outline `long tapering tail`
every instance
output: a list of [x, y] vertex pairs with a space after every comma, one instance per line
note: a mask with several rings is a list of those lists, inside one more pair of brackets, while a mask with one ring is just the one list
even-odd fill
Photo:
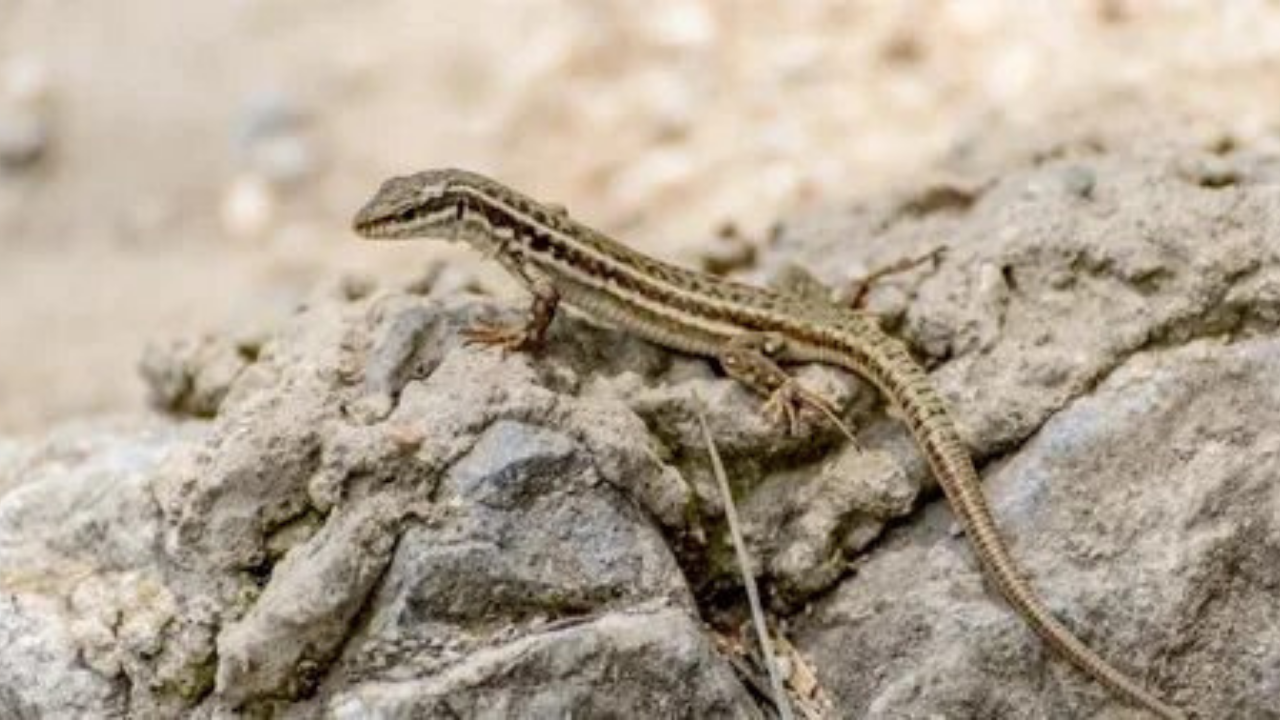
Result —
[[1045, 642], [1071, 663], [1122, 698], [1167, 720], [1183, 720], [1187, 715], [1156, 697], [1093, 651], [1051, 613], [1020, 573], [993, 519], [970, 454], [963, 444], [946, 408], [922, 369], [913, 361], [900, 342], [882, 334], [875, 354], [850, 353], [850, 369], [876, 384], [902, 414], [952, 507], [960, 519], [982, 565], [1002, 595]]

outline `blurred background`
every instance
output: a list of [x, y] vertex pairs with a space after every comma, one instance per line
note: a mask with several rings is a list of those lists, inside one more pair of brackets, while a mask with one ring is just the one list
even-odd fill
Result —
[[271, 322], [320, 284], [351, 274], [397, 279], [420, 271], [438, 246], [361, 246], [348, 230], [349, 217], [387, 175], [455, 165], [490, 173], [652, 253], [685, 261], [728, 223], [757, 238], [779, 217], [908, 183], [981, 139], [1042, 131], [1101, 116], [1174, 118], [1194, 134], [1276, 135], [1280, 127], [1280, 3], [1257, 0], [906, 1], [618, 0], [225, 0], [221, 2], [0, 0], [0, 433], [31, 433], [74, 417], [135, 411], [146, 401], [135, 367], [147, 341]]

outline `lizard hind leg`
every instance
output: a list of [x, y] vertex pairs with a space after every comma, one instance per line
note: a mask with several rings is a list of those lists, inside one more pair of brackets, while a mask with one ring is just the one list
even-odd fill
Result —
[[836, 408], [830, 401], [818, 394], [804, 388], [797, 379], [788, 374], [770, 355], [778, 355], [784, 348], [782, 339], [769, 333], [751, 333], [737, 336], [728, 342], [718, 356], [719, 362], [729, 376], [767, 398], [764, 404], [765, 413], [775, 424], [785, 422], [790, 434], [799, 435], [801, 428], [801, 412], [807, 408], [816, 410], [835, 423], [850, 440], [854, 440], [852, 432], [839, 418]]
[[875, 285], [884, 278], [911, 270], [927, 263], [936, 263], [946, 250], [945, 246], [937, 246], [928, 252], [918, 256], [902, 258], [888, 265], [873, 269], [862, 277], [854, 279], [850, 285], [846, 303], [848, 307], [861, 312], [866, 305], [869, 295]]

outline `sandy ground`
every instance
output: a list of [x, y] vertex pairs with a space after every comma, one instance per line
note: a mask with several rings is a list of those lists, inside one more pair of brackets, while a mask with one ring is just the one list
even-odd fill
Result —
[[1113, 113], [1174, 120], [1197, 134], [1276, 135], [1280, 120], [1280, 6], [1259, 1], [1189, 2], [729, 2], [601, 0], [303, 2], [270, 0], [178, 4], [165, 0], [121, 0], [111, 3], [0, 0], [0, 433], [30, 433], [69, 417], [138, 410], [145, 401], [134, 367], [147, 341], [266, 321], [287, 311], [316, 284], [350, 271], [404, 276], [420, 266], [433, 250], [360, 246], [346, 229], [350, 215], [385, 176], [435, 166], [464, 166], [497, 175], [655, 253], [686, 260], [726, 222], [758, 237], [776, 216], [905, 183], [980, 140], [1069, 127], [1066, 118]]

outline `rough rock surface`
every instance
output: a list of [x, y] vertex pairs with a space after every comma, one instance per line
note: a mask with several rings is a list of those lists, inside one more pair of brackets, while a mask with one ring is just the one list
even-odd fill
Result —
[[[461, 346], [458, 329], [479, 315], [517, 315], [518, 307], [422, 284], [402, 290], [349, 282], [341, 292], [322, 294], [267, 340], [211, 339], [151, 350], [144, 365], [158, 405], [203, 419], [132, 428], [74, 428], [42, 442], [0, 442], [0, 641], [0, 716], [562, 717], [566, 716], [761, 717], [768, 715], [699, 617], [723, 624], [739, 616], [740, 594], [693, 410], [704, 406], [731, 475], [773, 610], [843, 717], [1053, 718], [1120, 717], [1129, 712], [1048, 652], [985, 584], [907, 435], [865, 384], [821, 367], [802, 369], [801, 380], [835, 400], [859, 429], [860, 453], [817, 420], [804, 437], [789, 437], [757, 413], [758, 401], [701, 360], [679, 357], [570, 317], [557, 322], [544, 353], [512, 356]], [[969, 172], [904, 196], [786, 224], [763, 255], [765, 270], [798, 261], [839, 285], [838, 268], [870, 268], [946, 245], [942, 258], [874, 286], [869, 306], [919, 351], [966, 432], [1013, 550], [1051, 606], [1091, 644], [1164, 696], [1206, 717], [1276, 717], [1280, 683], [1280, 392], [1273, 381], [1280, 371], [1280, 163], [1248, 150], [1065, 145], [994, 172]]]
[[[1280, 650], [1275, 599], [1280, 577], [1280, 485], [1276, 484], [1280, 402], [1274, 383], [1280, 359], [1280, 165], [1275, 158], [1222, 144], [1212, 150], [1148, 144], [1117, 151], [1096, 140], [1040, 149], [1029, 161], [995, 174], [970, 173], [854, 212], [793, 223], [779, 234], [774, 256], [822, 269], [880, 265], [946, 245], [945, 260], [874, 288], [869, 304], [939, 368], [933, 375], [980, 457], [993, 459], [984, 472], [998, 517], [1022, 562], [1052, 607], [1098, 649], [1170, 699], [1207, 717], [1280, 717]], [[848, 714], [871, 717], [1082, 717], [1115, 712], [1111, 699], [1046, 654], [1034, 637], [984, 591], [964, 542], [947, 534], [949, 516], [935, 510], [876, 549], [856, 574], [799, 622], [799, 640]], [[858, 252], [855, 239], [871, 237], [875, 244]]]
[[[1280, 447], [1280, 390], [1273, 381], [1280, 371], [1280, 338], [1255, 338], [1229, 343], [1216, 339], [1134, 356], [1089, 394], [1059, 412], [1010, 458], [989, 474], [988, 488], [1020, 558], [1051, 605], [1098, 648], [1183, 706], [1199, 708], [1211, 717], [1268, 717], [1280, 696], [1280, 604], [1273, 602], [1280, 583], [1280, 501], [1275, 480]], [[801, 623], [799, 640], [853, 716], [1050, 718], [1091, 716], [1111, 703], [1104, 694], [1059, 663], [1048, 662], [1038, 639], [984, 593], [968, 551], [947, 533], [946, 514], [933, 511], [927, 520], [896, 535]]]

